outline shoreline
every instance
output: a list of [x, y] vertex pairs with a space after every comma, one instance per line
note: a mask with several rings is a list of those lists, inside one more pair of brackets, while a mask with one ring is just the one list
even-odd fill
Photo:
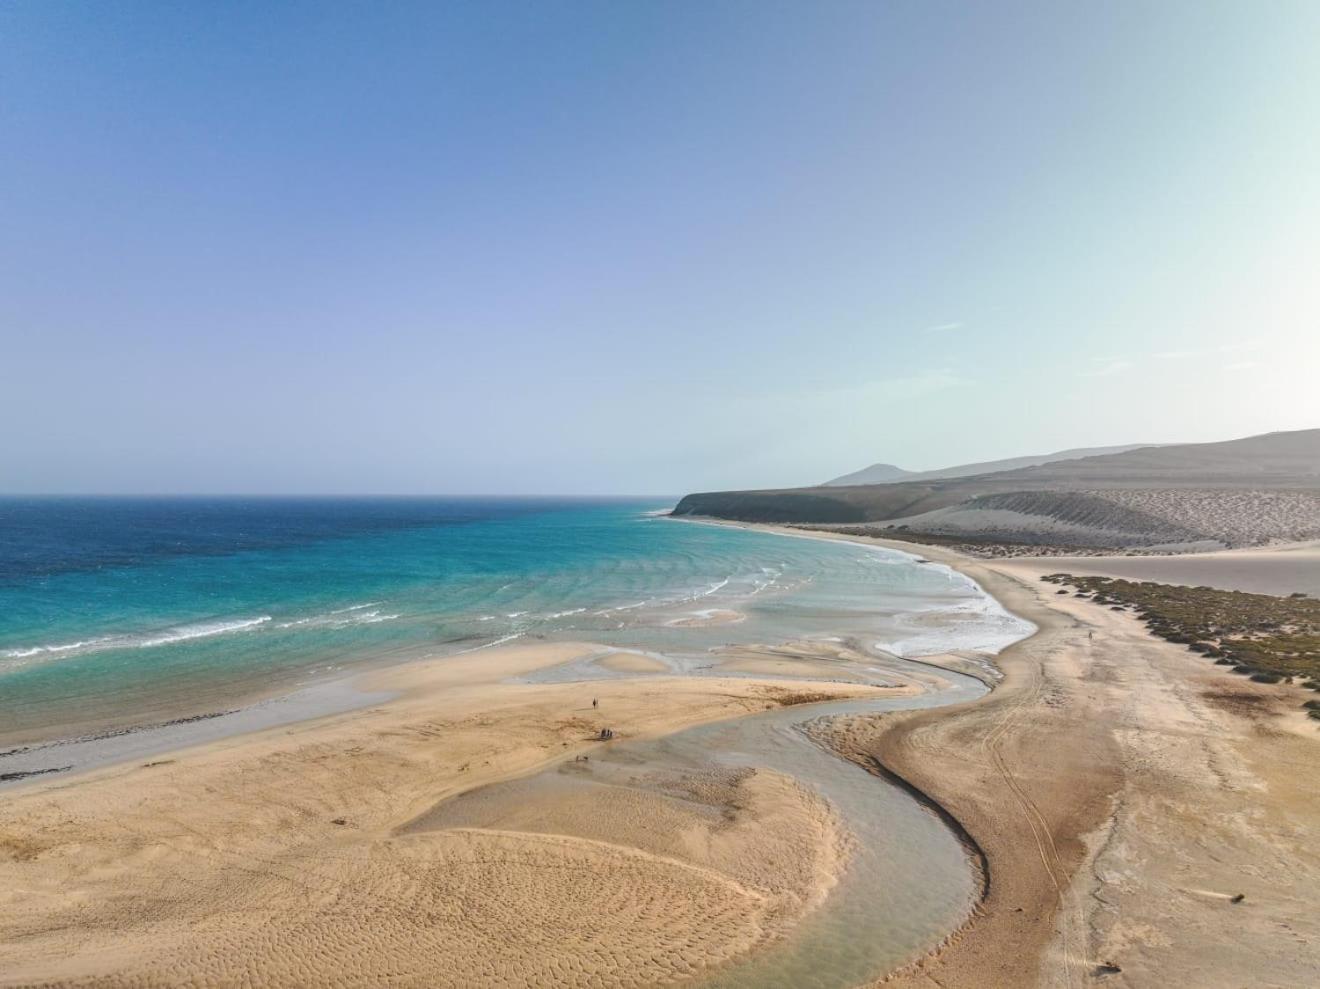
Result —
[[[185, 748], [172, 758], [35, 780], [0, 812], [0, 870], [11, 869], [11, 893], [0, 893], [0, 968], [9, 945], [26, 944], [15, 986], [61, 973], [71, 978], [147, 964], [158, 950], [222, 984], [234, 957], [278, 966], [279, 954], [250, 946], [237, 920], [272, 905], [320, 931], [318, 898], [406, 882], [390, 865], [401, 855], [435, 877], [473, 874], [446, 895], [465, 897], [495, 874], [523, 912], [550, 927], [603, 924], [605, 982], [717, 975], [738, 958], [762, 958], [822, 902], [838, 875], [841, 832], [819, 800], [774, 772], [712, 777], [696, 803], [655, 794], [583, 817], [582, 798], [510, 802], [484, 827], [403, 832], [400, 827], [465, 794], [579, 778], [577, 758], [607, 759], [611, 744], [594, 738], [597, 724], [625, 728], [623, 744], [660, 744], [698, 725], [742, 725], [767, 708], [876, 694], [865, 682], [819, 679], [824, 652], [842, 658], [863, 647], [840, 641], [739, 648], [726, 671], [656, 678], [652, 667], [621, 647], [547, 641], [354, 674], [393, 699], [381, 704]], [[810, 737], [911, 800], [982, 869], [964, 915], [898, 967], [876, 970], [873, 985], [909, 987], [1006, 985], [1175, 984], [1233, 987], [1269, 976], [1277, 984], [1305, 984], [1320, 972], [1320, 922], [1298, 912], [1320, 878], [1320, 857], [1296, 848], [1294, 815], [1320, 822], [1320, 797], [1304, 787], [1318, 738], [1275, 689], [1246, 683], [1147, 633], [1132, 617], [1054, 593], [1025, 561], [980, 561], [932, 550], [923, 556], [956, 569], [1006, 608], [1035, 622], [1037, 633], [999, 653], [1000, 679], [979, 671], [990, 693], [961, 703], [842, 715], [810, 723]], [[654, 890], [656, 917], [581, 915], [560, 890], [550, 902], [536, 875], [543, 869], [623, 870], [625, 887]], [[534, 983], [574, 956], [518, 949], [526, 919], [509, 928], [506, 948], [465, 954], [471, 984]], [[381, 965], [426, 947], [412, 910], [348, 933]], [[111, 907], [124, 894], [162, 904], [160, 915], [95, 942], [122, 922], [113, 911], [89, 929], [83, 911]], [[198, 895], [240, 863], [257, 869], [253, 903], [234, 913], [221, 889]], [[29, 961], [44, 932], [57, 931], [70, 882], [87, 899], [67, 923], [81, 933], [78, 953], [55, 941]], [[826, 856], [807, 861], [776, 853], [747, 874], [749, 849], [767, 832]], [[660, 816], [708, 835], [698, 846], [667, 846], [646, 829]], [[927, 679], [949, 671], [978, 676], [964, 656], [911, 659]], [[1216, 946], [1231, 935], [1271, 962], [1258, 970]], [[395, 900], [362, 893], [351, 911], [392, 911]], [[542, 674], [594, 665], [611, 675], [597, 679]], [[1314, 939], [1280, 952], [1280, 924]], [[1196, 877], [1181, 876], [1187, 846], [1198, 850]], [[496, 957], [512, 966], [501, 978], [481, 968]], [[718, 819], [742, 822], [712, 845]], [[686, 911], [692, 902], [721, 905], [714, 915]], [[216, 958], [197, 938], [232, 945]], [[706, 931], [701, 949], [688, 939], [689, 924]], [[279, 970], [264, 967], [254, 981], [279, 981]], [[1226, 914], [1240, 891], [1253, 906]], [[599, 694], [609, 715], [581, 703]], [[856, 538], [789, 531], [803, 539]], [[520, 807], [551, 815], [538, 825]], [[593, 789], [586, 806], [616, 791]], [[794, 667], [804, 676], [765, 675]]]
[[[595, 657], [604, 669], [628, 669], [638, 662], [622, 648], [559, 642], [546, 642], [489, 651], [481, 656], [449, 656], [354, 674], [352, 679], [393, 698], [378, 705], [283, 724], [219, 739], [169, 748], [169, 757], [142, 764], [120, 762], [64, 777], [39, 777], [8, 797], [0, 818], [0, 865], [15, 869], [11, 888], [24, 891], [20, 898], [0, 896], [0, 918], [8, 917], [9, 932], [0, 931], [0, 961], [4, 960], [6, 939], [13, 946], [42, 931], [60, 931], [58, 918], [71, 878], [64, 868], [91, 869], [97, 884], [121, 891], [107, 898], [92, 897], [87, 908], [105, 908], [128, 892], [135, 900], [143, 895], [142, 882], [204, 886], [212, 872], [199, 869], [211, 854], [203, 850], [217, 842], [230, 849], [229, 858], [248, 846], [261, 861], [276, 861], [290, 855], [301, 861], [303, 846], [320, 848], [313, 862], [342, 845], [334, 841], [336, 829], [369, 830], [388, 844], [405, 839], [396, 833], [400, 821], [414, 818], [429, 806], [507, 780], [527, 778], [601, 744], [585, 728], [599, 719], [595, 713], [555, 719], [540, 701], [598, 692], [615, 708], [620, 699], [641, 723], [628, 732], [628, 738], [666, 738], [693, 725], [722, 722], [775, 706], [817, 703], [853, 696], [909, 697], [923, 688], [935, 703], [941, 702], [929, 686], [950, 675], [939, 663], [918, 660], [899, 675], [887, 692], [861, 681], [821, 680], [817, 666], [829, 656], [861, 658], [846, 642], [815, 643], [811, 648], [742, 647], [723, 676], [717, 668], [699, 676], [666, 677], [662, 693], [656, 692], [657, 679], [641, 675], [586, 681], [541, 681], [529, 674]], [[756, 773], [745, 796], [730, 796], [729, 813], [752, 820], [779, 821], [793, 833], [828, 826], [808, 795], [783, 790], [771, 774]], [[781, 889], [783, 877], [794, 874], [790, 855], [756, 881], [770, 884], [771, 900], [754, 899], [726, 915], [735, 919], [757, 902], [784, 904], [765, 916], [769, 925], [734, 955], [768, 938], [774, 942], [784, 921], [768, 919], [788, 910], [785, 918], [824, 899], [815, 884], [837, 882], [826, 874], [840, 866], [832, 866], [805, 885]], [[121, 931], [113, 943], [137, 943], [137, 955], [150, 956], [154, 945], [175, 944], [170, 953], [192, 951], [192, 926], [214, 922], [211, 897], [198, 900], [191, 891], [183, 902], [208, 911], [177, 931], [173, 908], [143, 934], [136, 925]], [[82, 951], [69, 958], [52, 944], [53, 955], [24, 951], [12, 984], [63, 973], [72, 978], [108, 971], [100, 961], [90, 962]], [[406, 837], [409, 846], [436, 841], [447, 847], [457, 842], [469, 851], [447, 850], [443, 854], [466, 854], [492, 840], [500, 847], [472, 853], [502, 857], [522, 846], [522, 838], [470, 835], [460, 839], [452, 829], [439, 838]], [[800, 663], [801, 675], [737, 673], [738, 665], [760, 650], [769, 663]], [[661, 888], [709, 881], [643, 856], [628, 867], [666, 872]], [[433, 735], [450, 745], [469, 746], [473, 758], [454, 766], [438, 751], [427, 753]], [[526, 719], [494, 714], [521, 697], [540, 705], [546, 712]], [[535, 855], [610, 856], [609, 846], [602, 852], [571, 842], [559, 850], [542, 848]], [[680, 954], [675, 964], [708, 966], [716, 973], [728, 962], [698, 954]], [[158, 832], [162, 823], [193, 818], [199, 812], [207, 816], [176, 836]], [[629, 932], [622, 941], [670, 937], [667, 923], [650, 932]], [[374, 791], [390, 798], [370, 813], [378, 824], [362, 819], [361, 799], [375, 807]], [[203, 952], [191, 964], [215, 977], [214, 966], [224, 964]], [[340, 812], [326, 797], [341, 790], [356, 812]], [[408, 767], [420, 760], [435, 767], [427, 772], [392, 768], [405, 752]], [[469, 714], [457, 723], [438, 713], [457, 704]], [[730, 852], [725, 866], [736, 871], [748, 852]], [[100, 946], [98, 957], [125, 957], [109, 943]], [[112, 931], [119, 922], [106, 915], [94, 929]], [[493, 717], [512, 737], [481, 727]], [[750, 894], [731, 886], [718, 895], [737, 899]], [[547, 905], [529, 910], [528, 916], [553, 915], [554, 909]], [[800, 849], [820, 844], [804, 835], [791, 846]], [[315, 820], [329, 821], [329, 838], [319, 831]], [[297, 847], [290, 847], [284, 837], [292, 827]], [[745, 936], [729, 928], [730, 946]], [[199, 802], [199, 789], [228, 797], [210, 796]], [[885, 791], [906, 792], [895, 784], [883, 783]], [[267, 895], [285, 895], [282, 882]], [[79, 914], [73, 929], [82, 930], [86, 922]], [[18, 943], [11, 938], [34, 924]], [[929, 813], [913, 805], [920, 821]], [[229, 867], [216, 859], [217, 875]], [[228, 933], [212, 930], [212, 937], [230, 937]], [[380, 754], [365, 760], [360, 757], [378, 749]], [[168, 936], [153, 932], [163, 923]], [[952, 657], [950, 668], [957, 672], [958, 660]], [[385, 782], [401, 771], [395, 785]], [[305, 910], [298, 898], [292, 910]], [[130, 801], [127, 790], [141, 795]], [[824, 756], [835, 764], [837, 753]], [[156, 859], [168, 848], [163, 864]], [[484, 758], [480, 769], [471, 760]], [[250, 821], [254, 814], [266, 823]], [[539, 895], [532, 887], [524, 895]], [[716, 895], [713, 887], [701, 895]]]
[[[409, 668], [414, 664], [454, 659], [506, 645], [508, 640], [498, 639], [452, 652], [407, 657], [366, 656], [330, 673], [282, 685], [279, 680], [228, 697], [229, 706], [219, 710], [197, 712], [195, 706], [166, 709], [178, 714], [167, 719], [141, 723], [111, 720], [107, 727], [81, 734], [12, 743], [0, 753], [0, 794], [10, 793], [53, 776], [70, 781], [96, 769], [111, 768], [153, 756], [170, 755], [271, 730], [293, 727], [360, 710], [394, 699], [392, 694], [371, 689], [370, 678]], [[40, 753], [59, 753], [57, 762], [83, 752], [82, 761], [63, 766], [45, 766]]]
[[[876, 545], [916, 559], [924, 557], [965, 575], [1005, 609], [1031, 622], [1037, 631], [1002, 650], [993, 659], [999, 678], [985, 678], [989, 693], [965, 704], [890, 715], [878, 724], [861, 725], [855, 734], [846, 726], [821, 732], [821, 741], [878, 777], [909, 792], [960, 838], [974, 867], [981, 873], [980, 895], [962, 924], [947, 933], [922, 956], [893, 971], [877, 974], [873, 986], [965, 986], [1027, 984], [1016, 960], [1042, 950], [1047, 933], [1025, 942], [1021, 932], [1005, 931], [998, 921], [1007, 908], [1001, 902], [1004, 875], [1023, 865], [1012, 841], [1005, 838], [997, 819], [969, 800], [955, 798], [956, 783], [931, 768], [927, 747], [914, 748], [909, 739], [924, 727], [954, 721], [962, 711], [981, 709], [1021, 692], [1024, 670], [1015, 657], [1054, 623], [1049, 609], [1024, 609], [1011, 606], [986, 583], [996, 579], [980, 561], [941, 547], [923, 547], [931, 552], [915, 554], [908, 544], [875, 538], [864, 542], [851, 535], [802, 530], [762, 523], [728, 522], [733, 526], [805, 538], [847, 542], [862, 546]], [[1050, 906], [1040, 887], [1030, 890], [1037, 926], [1048, 931]], [[702, 524], [727, 524], [719, 520], [701, 519]], [[1013, 906], [1012, 911], [1026, 913], [1027, 907]], [[1037, 612], [1022, 616], [1021, 609]], [[987, 970], [996, 974], [987, 981]]]
[[[1248, 684], [1190, 652], [1152, 636], [1135, 617], [1057, 593], [1039, 575], [1061, 569], [1049, 560], [974, 559], [936, 546], [927, 554], [967, 573], [1007, 607], [1037, 623], [1038, 634], [1003, 651], [996, 660], [1004, 676], [990, 694], [968, 704], [894, 715], [843, 742], [919, 789], [962, 824], [986, 854], [990, 875], [987, 894], [967, 922], [923, 958], [874, 982], [887, 987], [1049, 986], [1187, 984], [1209, 987], [1313, 984], [1320, 980], [1320, 924], [1314, 916], [1312, 891], [1320, 878], [1320, 857], [1301, 836], [1320, 823], [1320, 794], [1300, 784], [1320, 753], [1320, 735], [1298, 710], [1302, 689]], [[1258, 904], [1254, 910], [1232, 910], [1242, 900]], [[1222, 554], [1233, 565], [1242, 557]]]
[[[657, 926], [623, 915], [602, 939], [641, 966], [654, 956], [676, 965], [715, 970], [796, 928], [794, 918], [820, 904], [841, 866], [837, 852], [801, 873], [803, 849], [835, 847], [842, 838], [821, 800], [791, 780], [761, 771], [729, 781], [729, 806], [706, 824], [687, 799], [657, 805], [683, 825], [675, 833], [715, 826], [717, 861], [721, 869], [747, 869], [767, 834], [784, 836], [747, 880], [765, 889], [759, 893], [678, 861], [643, 830], [619, 845], [612, 829], [630, 819], [624, 809], [606, 814], [606, 845], [572, 838], [580, 827], [599, 828], [598, 814], [581, 819], [582, 799], [567, 802], [570, 837], [551, 841], [504, 826], [475, 832], [449, 829], [416, 836], [399, 828], [462, 793], [488, 792], [503, 780], [522, 786], [553, 765], [569, 772], [579, 752], [605, 759], [613, 746], [594, 739], [595, 722], [627, 726], [625, 741], [666, 740], [694, 725], [742, 725], [769, 708], [878, 696], [906, 704], [916, 688], [782, 678], [674, 677], [659, 694], [647, 678], [559, 683], [513, 682], [529, 673], [609, 650], [563, 643], [502, 650], [466, 660], [443, 660], [382, 672], [370, 686], [399, 693], [383, 706], [192, 748], [151, 766], [112, 766], [15, 794], [0, 814], [0, 860], [11, 892], [0, 893], [0, 967], [8, 970], [6, 985], [113, 973], [115, 957], [135, 967], [162, 950], [189, 958], [189, 969], [228, 985], [230, 956], [214, 958], [206, 945], [234, 937], [227, 894], [170, 893], [180, 881], [190, 891], [222, 881], [233, 863], [282, 863], [252, 891], [317, 925], [301, 881], [289, 887], [285, 875], [332, 872], [334, 890], [363, 868], [358, 850], [396, 848], [458, 864], [476, 854], [483, 872], [506, 870], [515, 902], [531, 896], [522, 913], [555, 928], [558, 907], [538, 899], [551, 893], [536, 876], [564, 855], [591, 868], [642, 870], [677, 917]], [[172, 905], [158, 920], [119, 929], [117, 896], [97, 895], [60, 922], [69, 885], [87, 886], [65, 869], [149, 904], [160, 894]], [[696, 902], [723, 903], [717, 916], [694, 915], [704, 945], [710, 936], [734, 954], [706, 956], [706, 948], [686, 948], [686, 903], [701, 888]], [[372, 928], [372, 951], [383, 950], [411, 914]], [[387, 879], [371, 864], [353, 885], [370, 891]], [[82, 949], [66, 957], [62, 923], [74, 924]], [[539, 972], [540, 953], [522, 951], [519, 964]], [[493, 941], [470, 964], [481, 966], [496, 956]], [[542, 863], [527, 875], [517, 863], [525, 854]], [[390, 902], [367, 897], [361, 908], [374, 912]], [[584, 695], [601, 697], [601, 712], [582, 705]], [[277, 969], [264, 968], [258, 982], [278, 982]], [[261, 965], [279, 965], [280, 954], [258, 954]], [[764, 929], [739, 926], [764, 912]], [[501, 984], [475, 970], [473, 984]], [[380, 956], [384, 965], [400, 950], [396, 945]], [[642, 852], [626, 852], [630, 841], [642, 841]], [[726, 835], [726, 820], [746, 822]]]
[[[989, 695], [966, 707], [928, 716], [896, 719], [874, 742], [873, 758], [929, 794], [972, 834], [985, 857], [990, 875], [978, 911], [936, 951], [878, 981], [893, 986], [1012, 984], [1021, 980], [1029, 984], [1059, 926], [1066, 945], [1059, 984], [1068, 985], [1092, 968], [1080, 946], [1074, 909], [1065, 892], [1083, 859], [1083, 837], [1103, 821], [1118, 781], [1117, 761], [1102, 732], [1075, 722], [1051, 736], [1050, 744], [1074, 751], [1053, 753], [1052, 761], [1088, 776], [1085, 787], [1069, 786], [1069, 772], [1056, 773], [1045, 787], [1049, 802], [1024, 788], [1018, 777], [1025, 764], [1036, 774], [1046, 768], [1039, 759], [1027, 760], [1020, 733], [1046, 683], [1032, 668], [1048, 650], [1059, 647], [1072, 629], [1047, 607], [1040, 607], [989, 569], [981, 570], [968, 558], [956, 563], [975, 572], [978, 582], [1007, 607], [1028, 617], [1038, 628], [1036, 635], [1004, 651], [996, 659], [1003, 678]], [[943, 747], [970, 747], [980, 735], [986, 737], [984, 766], [997, 785], [968, 790], [974, 774], [956, 772], [931, 756], [932, 734], [938, 734]]]
[[[317, 675], [295, 674], [294, 680], [280, 674], [236, 692], [206, 691], [202, 703], [185, 701], [181, 696], [152, 706], [149, 721], [112, 713], [69, 723], [67, 733], [33, 737], [29, 730], [0, 736], [0, 793], [14, 792], [55, 776], [65, 781], [93, 769], [155, 757], [268, 729], [290, 726], [367, 707], [385, 700], [363, 686], [373, 675], [420, 662], [455, 658], [505, 645], [507, 636], [448, 652], [398, 656], [365, 654], [342, 662], [339, 668]], [[936, 648], [929, 642], [915, 654], [884, 641], [879, 648], [903, 659], [921, 663], [924, 657], [992, 652], [1001, 647], [998, 642], [987, 642], [983, 648]], [[730, 610], [669, 620], [666, 625], [679, 628], [741, 623], [746, 616]], [[979, 660], [971, 659], [940, 665], [991, 683], [994, 668]], [[819, 541], [838, 541], [826, 535], [770, 528], [775, 534]], [[893, 635], [937, 636], [938, 632], [917, 627]], [[897, 555], [916, 562], [922, 558], [904, 548], [892, 548]], [[684, 522], [725, 526], [717, 520], [676, 519]], [[652, 671], [672, 675], [685, 671], [671, 662], [668, 669]], [[993, 597], [976, 587], [977, 596], [997, 608]], [[618, 676], [638, 675], [646, 670], [620, 668]], [[930, 611], [936, 616], [958, 610], [945, 607]], [[551, 637], [546, 642], [572, 641], [574, 637]], [[910, 613], [915, 617], [928, 613], [919, 609]], [[843, 540], [865, 548], [866, 543]]]
[[[740, 529], [814, 541], [842, 543], [870, 550], [880, 550], [903, 557], [915, 564], [932, 564], [965, 581], [977, 594], [981, 603], [987, 603], [1003, 617], [1010, 618], [1031, 627], [1031, 631], [1016, 629], [1025, 633], [1013, 636], [1008, 642], [990, 641], [974, 646], [960, 645], [951, 649], [937, 649], [921, 652], [909, 652], [894, 648], [895, 643], [879, 642], [878, 648], [901, 659], [920, 662], [923, 657], [958, 655], [968, 653], [996, 656], [1034, 634], [1036, 624], [1004, 607], [998, 597], [988, 591], [979, 580], [966, 572], [961, 564], [972, 559], [955, 552], [926, 554], [914, 552], [906, 543], [878, 538], [864, 538], [822, 530], [807, 530], [785, 525], [724, 520], [697, 516], [669, 516], [670, 520], [681, 523]], [[930, 612], [947, 614], [957, 610], [937, 607]], [[929, 613], [924, 609], [917, 609], [908, 613], [914, 615]]]
[[181, 716], [167, 721], [131, 725], [88, 734], [17, 745], [0, 753], [0, 794], [8, 794], [57, 774], [61, 780], [74, 780], [83, 774], [157, 756], [176, 755], [191, 749], [270, 730], [294, 726], [353, 711], [387, 701], [390, 696], [361, 688], [360, 683], [370, 671], [343, 672], [283, 693], [265, 694], [230, 709]]

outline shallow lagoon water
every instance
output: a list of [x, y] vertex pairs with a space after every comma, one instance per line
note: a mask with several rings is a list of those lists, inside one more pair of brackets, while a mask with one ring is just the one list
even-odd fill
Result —
[[[406, 502], [209, 504], [7, 503], [0, 566], [0, 733], [36, 743], [0, 756], [0, 772], [74, 759], [82, 766], [144, 756], [215, 737], [381, 700], [354, 692], [348, 673], [371, 665], [537, 638], [586, 640], [654, 655], [670, 673], [729, 675], [716, 660], [720, 647], [812, 640], [848, 641], [877, 660], [845, 663], [847, 678], [880, 683], [929, 678], [929, 670], [878, 652], [917, 656], [953, 650], [991, 653], [1032, 631], [960, 574], [905, 554], [869, 547], [668, 520], [648, 514], [654, 503]], [[812, 718], [931, 706], [969, 700], [987, 689], [971, 677], [942, 672], [943, 688], [912, 696], [781, 709], [686, 730], [657, 741], [621, 742], [593, 761], [592, 773], [625, 786], [638, 763], [680, 772], [711, 766], [758, 767], [786, 774], [817, 790], [837, 811], [856, 842], [840, 882], [787, 939], [707, 981], [711, 986], [828, 987], [854, 985], [917, 956], [962, 921], [979, 882], [957, 837], [909, 794], [822, 748], [801, 729]], [[217, 717], [73, 741], [69, 729], [97, 723], [142, 726], [158, 711], [205, 713], [244, 693], [286, 683], [303, 688]], [[588, 662], [542, 671], [537, 679], [573, 679], [610, 674]], [[717, 612], [737, 621], [705, 622]]]
[[[928, 686], [922, 695], [850, 700], [775, 709], [713, 724], [697, 726], [657, 740], [614, 741], [595, 750], [586, 764], [570, 761], [527, 778], [493, 784], [445, 802], [409, 826], [409, 831], [453, 827], [506, 827], [504, 813], [532, 806], [548, 788], [570, 792], [574, 800], [590, 800], [592, 786], [617, 786], [666, 791], [687, 776], [700, 776], [713, 768], [769, 770], [793, 777], [828, 800], [852, 839], [844, 870], [823, 903], [798, 923], [788, 937], [700, 981], [701, 985], [731, 989], [794, 989], [801, 986], [834, 989], [857, 985], [918, 957], [963, 922], [979, 894], [980, 880], [962, 842], [933, 811], [904, 790], [828, 750], [810, 737], [803, 727], [814, 720], [847, 715], [863, 715], [964, 702], [983, 695], [988, 689], [977, 679], [910, 661], [878, 657], [874, 662], [833, 660], [850, 679], [886, 685], [906, 679]], [[535, 679], [582, 679], [585, 688], [602, 671], [587, 659], [538, 675]]]
[[960, 702], [982, 695], [987, 688], [972, 678], [951, 674], [949, 690], [921, 696], [814, 706], [810, 712], [787, 708], [724, 725], [697, 729], [675, 744], [716, 752], [717, 762], [767, 767], [793, 776], [823, 795], [839, 813], [855, 841], [843, 875], [822, 906], [808, 915], [788, 939], [705, 982], [709, 986], [769, 989], [831, 989], [855, 986], [914, 959], [962, 923], [976, 899], [980, 881], [961, 842], [938, 818], [904, 790], [825, 750], [802, 733], [802, 723], [815, 717], [871, 713]]
[[[219, 711], [362, 667], [540, 638], [596, 641], [658, 651], [696, 663], [717, 646], [856, 632], [911, 656], [957, 648], [993, 648], [1022, 634], [1020, 624], [953, 571], [882, 550], [656, 518], [654, 501], [381, 499], [0, 499], [0, 743], [6, 747]], [[678, 627], [672, 623], [720, 608], [746, 617], [735, 624]]]

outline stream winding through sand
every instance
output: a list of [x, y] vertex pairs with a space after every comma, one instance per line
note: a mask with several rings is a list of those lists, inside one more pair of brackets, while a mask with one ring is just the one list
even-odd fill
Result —
[[979, 892], [980, 882], [957, 835], [901, 787], [879, 778], [815, 742], [801, 728], [818, 717], [874, 713], [958, 703], [983, 695], [988, 688], [974, 678], [951, 673], [949, 689], [910, 697], [843, 701], [801, 709], [785, 708], [727, 723], [691, 729], [655, 744], [670, 756], [695, 759], [703, 755], [722, 764], [763, 767], [791, 775], [829, 800], [856, 841], [838, 883], [821, 906], [806, 916], [786, 939], [717, 974], [704, 984], [719, 987], [812, 987], [816, 989], [853, 986], [894, 969], [923, 953], [961, 924]]
[[[595, 784], [649, 789], [658, 785], [657, 779], [694, 776], [713, 769], [760, 769], [788, 775], [828, 800], [853, 840], [837, 885], [782, 938], [698, 981], [702, 986], [781, 989], [843, 989], [882, 975], [925, 953], [964, 921], [980, 890], [980, 880], [961, 841], [939, 817], [900, 786], [880, 778], [811, 739], [803, 727], [816, 719], [931, 707], [968, 701], [985, 694], [988, 688], [978, 679], [925, 664], [876, 655], [873, 662], [838, 660], [840, 671], [860, 681], [892, 685], [896, 677], [925, 683], [923, 694], [790, 706], [687, 729], [656, 740], [616, 740], [594, 751], [587, 766], [568, 760], [529, 778], [492, 784], [445, 802], [417, 823], [420, 829], [483, 825], [483, 805], [519, 806], [550, 789]], [[572, 664], [573, 679], [590, 682], [590, 665]]]

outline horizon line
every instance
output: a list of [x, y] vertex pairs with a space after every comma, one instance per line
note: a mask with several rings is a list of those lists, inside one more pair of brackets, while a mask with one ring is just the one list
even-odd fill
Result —
[[21, 498], [324, 498], [453, 498], [554, 499], [666, 499], [683, 496], [627, 493], [494, 493], [490, 492], [472, 493], [421, 492], [417, 493], [391, 492], [195, 492], [97, 492], [59, 491], [25, 492], [0, 491], [0, 499]]

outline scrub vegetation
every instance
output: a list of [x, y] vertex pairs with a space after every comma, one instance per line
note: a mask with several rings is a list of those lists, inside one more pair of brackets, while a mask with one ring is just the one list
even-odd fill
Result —
[[[1042, 577], [1100, 605], [1134, 612], [1154, 635], [1187, 647], [1255, 681], [1265, 683], [1296, 682], [1320, 692], [1320, 600], [1298, 593], [1287, 597], [1103, 577], [1057, 573]], [[1310, 701], [1305, 706], [1312, 717], [1320, 721], [1320, 702]]]

